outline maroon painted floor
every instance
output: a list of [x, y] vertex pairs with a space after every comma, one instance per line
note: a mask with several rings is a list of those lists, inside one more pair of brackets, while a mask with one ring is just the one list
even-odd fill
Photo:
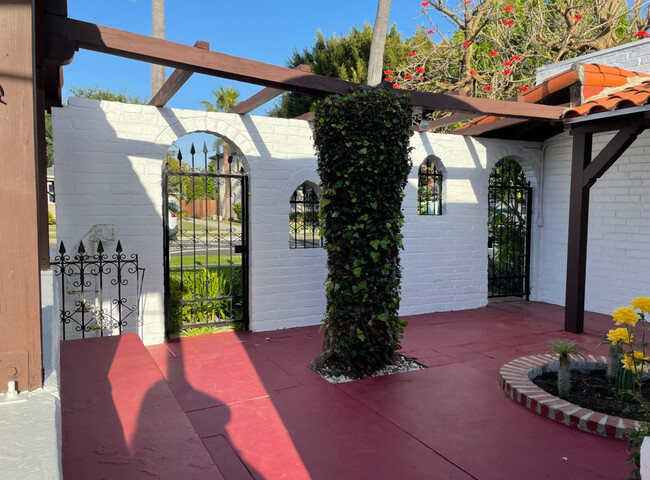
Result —
[[545, 304], [519, 302], [494, 304], [483, 309], [408, 317], [403, 353], [428, 366], [425, 370], [331, 386], [306, 367], [321, 348], [317, 326], [266, 333], [231, 333], [189, 338], [145, 349], [135, 335], [62, 343], [63, 466], [65, 479], [275, 479], [621, 479], [628, 474], [626, 443], [582, 432], [541, 417], [508, 399], [498, 386], [498, 369], [514, 357], [545, 352], [547, 340], [560, 337], [575, 338], [591, 352], [605, 353], [598, 345], [600, 335], [612, 326], [608, 316], [587, 314], [585, 335], [573, 335], [562, 332], [563, 308]]

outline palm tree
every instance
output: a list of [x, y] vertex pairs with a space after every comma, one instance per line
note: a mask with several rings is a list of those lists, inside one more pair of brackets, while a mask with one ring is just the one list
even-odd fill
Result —
[[[152, 0], [152, 36], [156, 38], [165, 39], [165, 27], [164, 0]], [[165, 81], [165, 67], [162, 65], [151, 64], [151, 94], [152, 98], [161, 88]]]
[[[217, 91], [212, 91], [212, 95], [216, 98], [214, 103], [202, 99], [201, 104], [205, 107], [206, 111], [221, 112], [227, 112], [231, 110], [239, 103], [239, 97], [240, 93], [233, 86], [225, 87], [221, 86]], [[225, 181], [225, 188], [223, 192], [223, 200], [221, 203], [221, 210], [220, 214], [224, 220], [229, 220], [231, 217], [231, 187], [230, 180]], [[222, 142], [223, 156], [222, 173], [231, 173], [229, 160], [230, 154], [229, 143], [224, 140]]]
[[571, 387], [571, 371], [570, 373], [571, 360], [570, 355], [572, 354], [584, 359], [586, 358], [579, 352], [585, 349], [573, 341], [563, 339], [549, 340], [547, 353], [559, 355], [559, 366], [557, 382], [558, 390], [558, 396], [563, 399], [567, 397]]
[[383, 69], [383, 59], [387, 35], [390, 11], [391, 4], [391, 0], [378, 0], [378, 6], [376, 18], [374, 25], [368, 65], [367, 84], [371, 86], [377, 85], [381, 82]]

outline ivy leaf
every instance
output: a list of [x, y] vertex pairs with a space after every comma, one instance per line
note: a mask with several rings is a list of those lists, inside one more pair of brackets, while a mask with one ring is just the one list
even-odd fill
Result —
[[365, 336], [362, 330], [358, 329], [357, 328], [356, 335], [357, 333], [357, 337], [361, 342], [365, 341]]

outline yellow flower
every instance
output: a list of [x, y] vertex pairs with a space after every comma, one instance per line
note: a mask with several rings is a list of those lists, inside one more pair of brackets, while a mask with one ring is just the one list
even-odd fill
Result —
[[609, 330], [607, 335], [607, 339], [611, 341], [614, 346], [620, 342], [628, 344], [632, 342], [633, 336], [628, 330], [628, 329], [623, 327], [618, 329]]
[[635, 352], [629, 352], [625, 354], [621, 361], [623, 368], [635, 372], [642, 372], [644, 373], [648, 372], [648, 364], [646, 363], [650, 358], [650, 357], [643, 356], [642, 352], [633, 351]]
[[628, 306], [626, 307], [620, 307], [614, 310], [612, 316], [614, 320], [617, 325], [624, 324], [635, 326], [639, 319], [639, 315], [634, 308]]
[[644, 313], [646, 313], [650, 312], [650, 298], [646, 297], [639, 297], [632, 300], [631, 304], [635, 309], [639, 309], [640, 310]]

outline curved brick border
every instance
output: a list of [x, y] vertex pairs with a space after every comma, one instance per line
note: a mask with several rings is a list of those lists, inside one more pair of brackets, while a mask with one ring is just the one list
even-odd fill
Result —
[[[512, 399], [532, 410], [551, 419], [585, 431], [619, 439], [625, 438], [633, 431], [640, 428], [639, 421], [608, 415], [581, 407], [552, 395], [536, 386], [531, 380], [546, 371], [557, 370], [557, 357], [547, 354], [533, 356], [521, 357], [511, 361], [502, 366], [499, 375], [499, 384], [506, 394]], [[603, 356], [586, 355], [587, 361], [576, 358], [572, 358], [572, 365], [579, 367], [582, 363], [586, 369], [601, 368], [607, 363], [607, 358]]]

